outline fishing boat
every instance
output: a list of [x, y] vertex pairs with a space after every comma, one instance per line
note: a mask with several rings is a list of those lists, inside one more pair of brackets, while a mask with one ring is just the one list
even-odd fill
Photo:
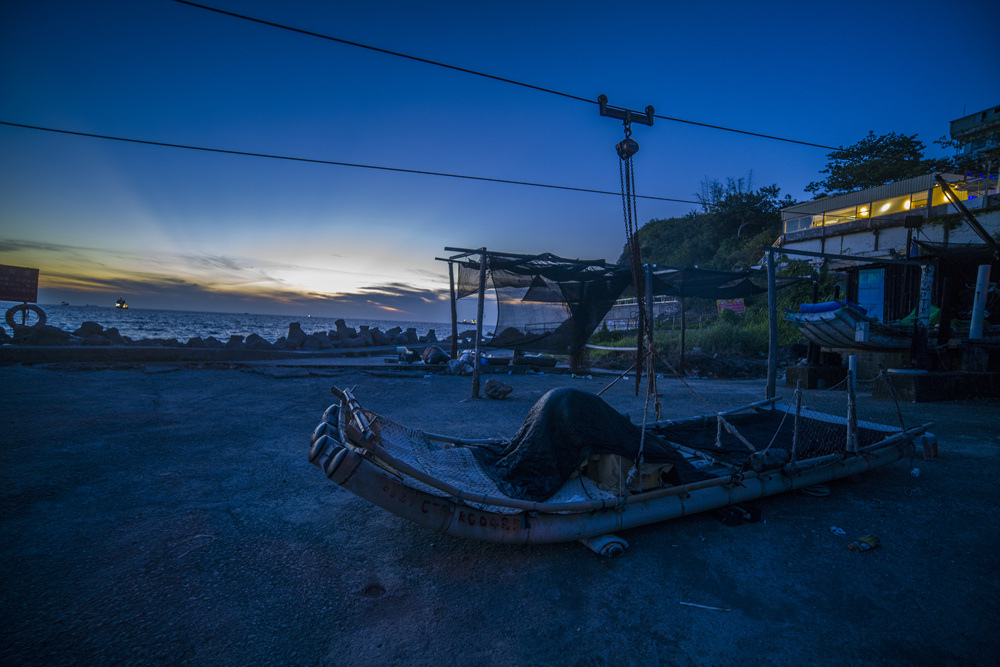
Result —
[[115, 307], [118, 309], [126, 309], [129, 307], [124, 298], [122, 296], [116, 300]]
[[908, 430], [779, 404], [774, 398], [722, 413], [688, 419], [661, 421], [642, 429], [595, 395], [572, 388], [553, 389], [535, 404], [516, 435], [509, 440], [468, 440], [414, 430], [362, 407], [351, 391], [333, 388], [338, 401], [329, 407], [312, 435], [308, 457], [333, 482], [392, 513], [440, 533], [500, 543], [534, 544], [581, 540], [604, 556], [622, 552], [624, 541], [611, 535], [616, 531], [726, 507], [875, 469], [912, 455], [916, 438], [930, 438], [930, 423]]
[[835, 301], [818, 304], [802, 304], [800, 313], [786, 313], [785, 319], [797, 328], [805, 338], [823, 347], [832, 348], [846, 348], [872, 350], [896, 350], [909, 348], [912, 344], [914, 329], [912, 325], [892, 325], [881, 323], [876, 319], [868, 316], [864, 308], [847, 301]]

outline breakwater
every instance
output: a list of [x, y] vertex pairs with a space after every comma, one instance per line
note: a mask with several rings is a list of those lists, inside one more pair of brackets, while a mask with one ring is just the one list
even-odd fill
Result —
[[[295, 350], [318, 351], [333, 349], [359, 349], [375, 347], [437, 344], [439, 340], [434, 329], [429, 329], [421, 335], [416, 327], [404, 328], [398, 325], [384, 331], [378, 326], [362, 325], [358, 327], [349, 326], [343, 319], [334, 320], [335, 329], [306, 332], [299, 322], [289, 322], [286, 334], [271, 341], [256, 333], [246, 335], [232, 334], [225, 340], [211, 336], [194, 336], [183, 340], [176, 337], [155, 338], [145, 337], [136, 339], [121, 333], [117, 327], [107, 327], [96, 322], [86, 321], [71, 332], [49, 324], [32, 327], [14, 327], [12, 333], [0, 329], [0, 344], [14, 344], [40, 346], [123, 346], [146, 347], [182, 347], [194, 349], [218, 349], [259, 351], [278, 350]], [[474, 331], [464, 331], [458, 335], [464, 339], [474, 338]]]

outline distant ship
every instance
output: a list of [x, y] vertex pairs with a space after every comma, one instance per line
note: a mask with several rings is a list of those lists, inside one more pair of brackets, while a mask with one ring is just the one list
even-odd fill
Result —
[[124, 298], [121, 297], [116, 300], [115, 307], [119, 309], [126, 309], [128, 308], [128, 304], [126, 302]]

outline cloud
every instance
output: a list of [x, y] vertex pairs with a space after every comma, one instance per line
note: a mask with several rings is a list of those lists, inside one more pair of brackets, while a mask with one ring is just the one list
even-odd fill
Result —
[[124, 295], [131, 302], [145, 307], [195, 310], [218, 309], [263, 312], [330, 312], [348, 318], [389, 314], [415, 320], [440, 320], [447, 312], [448, 290], [411, 284], [402, 280], [367, 281], [378, 277], [336, 268], [317, 268], [266, 259], [214, 254], [126, 251], [44, 242], [0, 238], [0, 262], [41, 268], [39, 289], [51, 294], [51, 299], [104, 303]]

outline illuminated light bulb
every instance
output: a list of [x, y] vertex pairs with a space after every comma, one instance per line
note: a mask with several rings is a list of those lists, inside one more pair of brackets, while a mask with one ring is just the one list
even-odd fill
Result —
[[905, 210], [909, 210], [911, 206], [911, 202], [910, 200], [906, 200], [903, 205]]

